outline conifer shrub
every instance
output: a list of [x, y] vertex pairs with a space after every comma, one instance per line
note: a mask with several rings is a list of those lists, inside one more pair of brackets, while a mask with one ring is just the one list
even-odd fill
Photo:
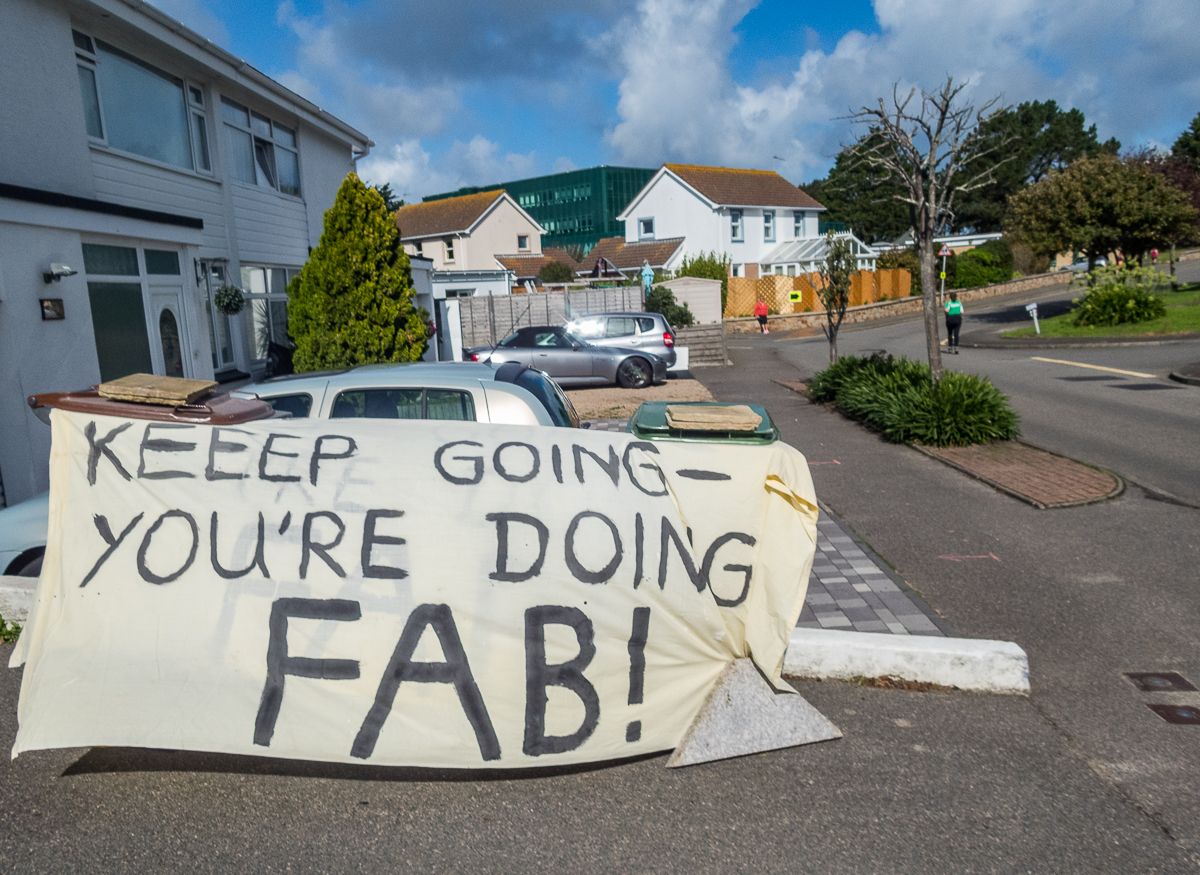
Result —
[[419, 361], [427, 347], [428, 312], [415, 306], [409, 259], [400, 244], [400, 232], [381, 195], [352, 173], [343, 181], [332, 207], [325, 213], [322, 237], [299, 274], [288, 284], [288, 333], [295, 345], [293, 363], [297, 373], [372, 363]]
[[808, 385], [810, 397], [818, 403], [833, 402], [842, 413], [868, 426], [891, 442], [915, 442], [932, 446], [958, 446], [1017, 438], [1019, 434], [1019, 421], [1006, 396], [985, 379], [976, 375], [947, 372], [936, 386], [931, 383], [929, 365], [877, 352], [869, 357], [844, 356], [812, 379]]

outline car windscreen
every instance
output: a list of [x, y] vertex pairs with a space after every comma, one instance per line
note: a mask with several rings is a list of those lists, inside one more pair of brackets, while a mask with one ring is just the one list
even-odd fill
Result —
[[580, 420], [572, 404], [560, 387], [541, 371], [509, 363], [497, 369], [496, 380], [503, 382], [510, 382], [530, 392], [546, 410], [555, 426], [578, 428]]

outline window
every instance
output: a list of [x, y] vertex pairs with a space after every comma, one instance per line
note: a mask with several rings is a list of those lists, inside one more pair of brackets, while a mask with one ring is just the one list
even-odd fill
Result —
[[792, 277], [796, 277], [796, 265], [792, 264], [787, 266], [787, 275]]
[[423, 257], [423, 245], [422, 241], [417, 241], [413, 244], [414, 246], [414, 252], [417, 257]]
[[444, 241], [445, 249], [445, 262], [453, 262], [455, 259], [454, 238], [448, 238]]
[[341, 393], [335, 402], [329, 418], [423, 419], [447, 421], [476, 421], [472, 396], [467, 392], [439, 389], [403, 388], [355, 390]]
[[632, 336], [636, 334], [636, 323], [634, 318], [630, 317], [608, 317], [606, 337], [619, 337]]
[[446, 298], [462, 298], [474, 296], [475, 290], [473, 289], [463, 289], [447, 290], [445, 294]]
[[775, 241], [775, 212], [763, 210], [764, 234], [764, 241]]
[[804, 214], [802, 211], [794, 211], [793, 216], [793, 233], [794, 237], [799, 238], [804, 236], [803, 222]]
[[254, 360], [265, 361], [273, 344], [290, 348], [292, 344], [287, 334], [287, 301], [286, 288], [288, 281], [299, 272], [294, 269], [241, 266], [242, 289], [246, 294], [251, 310], [252, 331], [251, 344]]
[[655, 331], [655, 320], [651, 317], [636, 317], [639, 333], [643, 334], [654, 333]]
[[730, 224], [731, 240], [739, 242], [743, 240], [743, 212], [740, 210], [730, 210]]
[[262, 187], [274, 189], [288, 195], [299, 196], [301, 192], [298, 167], [297, 143], [295, 130], [280, 124], [229, 99], [222, 97], [222, 113], [230, 155], [230, 171], [235, 180]]
[[529, 235], [518, 235], [517, 240], [518, 251], [525, 251], [529, 249]]
[[271, 398], [264, 398], [275, 411], [290, 413], [293, 418], [307, 418], [311, 410], [312, 402], [312, 396], [306, 393], [298, 393], [287, 395], [278, 396]]
[[146, 264], [147, 274], [152, 275], [180, 275], [178, 251], [145, 249], [144, 254]]
[[652, 217], [638, 220], [639, 239], [654, 238], [654, 220]]
[[742, 277], [742, 265], [738, 264], [731, 264], [730, 269], [730, 277]]
[[204, 93], [201, 89], [195, 86], [189, 85], [188, 90], [193, 142], [195, 146], [196, 168], [211, 172], [211, 161], [209, 151]]

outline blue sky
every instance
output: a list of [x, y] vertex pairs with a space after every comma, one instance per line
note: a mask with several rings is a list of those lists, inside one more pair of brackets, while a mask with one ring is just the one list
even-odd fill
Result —
[[855, 129], [842, 116], [891, 92], [893, 83], [932, 90], [949, 75], [969, 81], [968, 95], [978, 101], [1001, 95], [1005, 103], [1050, 99], [1082, 110], [1104, 140], [1114, 135], [1126, 146], [1168, 146], [1200, 110], [1200, 4], [1192, 0], [1081, 0], [1063, 5], [1036, 0], [848, 0], [838, 3], [780, 0], [475, 0], [270, 0], [152, 0], [162, 9], [366, 133], [378, 144], [359, 169], [368, 182], [389, 182], [410, 201], [429, 193], [603, 163], [653, 167], [671, 161], [776, 169], [795, 183], [822, 176]]

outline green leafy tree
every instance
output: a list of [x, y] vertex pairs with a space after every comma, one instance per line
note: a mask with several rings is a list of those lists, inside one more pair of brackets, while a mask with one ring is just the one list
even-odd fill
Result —
[[815, 293], [826, 311], [827, 318], [823, 328], [829, 342], [831, 363], [838, 361], [837, 336], [848, 306], [851, 287], [851, 276], [856, 267], [856, 260], [848, 239], [844, 237], [837, 238], [831, 230], [825, 237], [826, 255], [818, 270], [821, 281]]
[[715, 251], [707, 253], [702, 252], [693, 258], [684, 257], [679, 268], [675, 272], [676, 277], [686, 276], [721, 280], [721, 307], [724, 314], [727, 301], [730, 258], [727, 254], [719, 254]]
[[645, 311], [662, 314], [669, 324], [675, 327], [686, 327], [694, 324], [695, 318], [687, 304], [681, 304], [677, 303], [674, 293], [668, 288], [661, 286], [654, 286], [646, 297], [645, 304]]
[[[1116, 139], [1100, 142], [1094, 124], [1085, 128], [1085, 116], [1079, 109], [1061, 110], [1054, 100], [1027, 102], [997, 114], [980, 125], [978, 144], [985, 153], [971, 159], [966, 166], [968, 174], [992, 169], [993, 181], [966, 194], [959, 199], [951, 226], [954, 231], [969, 229], [979, 232], [1001, 231], [1008, 198], [1026, 186], [1043, 180], [1053, 169], [1064, 169], [1079, 158], [1101, 154], [1117, 154], [1121, 144]], [[999, 143], [1008, 143], [1004, 149], [991, 148]]]
[[[1173, 152], [1168, 154], [1147, 148], [1136, 151], [1125, 159], [1127, 163], [1144, 166], [1148, 170], [1161, 176], [1170, 184], [1183, 191], [1193, 209], [1200, 215], [1200, 162], [1193, 163], [1185, 157]], [[1179, 226], [1169, 231], [1166, 241], [1169, 246], [1168, 255], [1171, 276], [1175, 276], [1176, 258], [1176, 247], [1200, 242], [1200, 221], [1196, 224]]]
[[962, 253], [954, 258], [955, 266], [955, 276], [952, 284], [948, 281], [948, 287], [961, 289], [978, 287], [1007, 281], [1013, 278], [1014, 254], [1009, 244], [1002, 240], [993, 240]]
[[859, 238], [868, 243], [895, 240], [909, 229], [909, 217], [900, 185], [892, 177], [860, 159], [860, 152], [878, 145], [879, 133], [870, 133], [863, 144], [852, 145], [842, 150], [826, 178], [799, 187], [828, 209], [821, 219], [845, 223]]
[[1138, 162], [1124, 162], [1111, 155], [1106, 154], [1079, 160], [1063, 171], [1051, 171], [1047, 178], [1010, 198], [1010, 227], [1018, 237], [1036, 251], [1048, 254], [1066, 250], [1086, 252], [1091, 269], [1098, 258], [1114, 250], [1138, 259], [1151, 247], [1168, 244], [1171, 237], [1196, 224], [1197, 215], [1184, 192]]
[[1200, 171], [1200, 112], [1191, 123], [1190, 127], [1182, 133], [1177, 139], [1171, 150], [1172, 155], [1188, 163], [1195, 170]]
[[386, 183], [381, 186], [377, 185], [371, 187], [378, 192], [384, 200], [386, 210], [390, 213], [394, 213], [401, 207], [405, 205], [405, 201], [394, 194], [390, 183]]
[[550, 261], [539, 270], [538, 279], [544, 283], [564, 283], [569, 282], [575, 279], [574, 271], [568, 265], [555, 261]]
[[300, 273], [288, 285], [289, 334], [296, 346], [292, 359], [297, 372], [346, 367], [369, 363], [417, 361], [426, 351], [428, 312], [413, 305], [414, 292], [408, 256], [400, 245], [399, 230], [382, 197], [351, 172], [340, 186], [333, 206], [325, 212], [323, 234]]

